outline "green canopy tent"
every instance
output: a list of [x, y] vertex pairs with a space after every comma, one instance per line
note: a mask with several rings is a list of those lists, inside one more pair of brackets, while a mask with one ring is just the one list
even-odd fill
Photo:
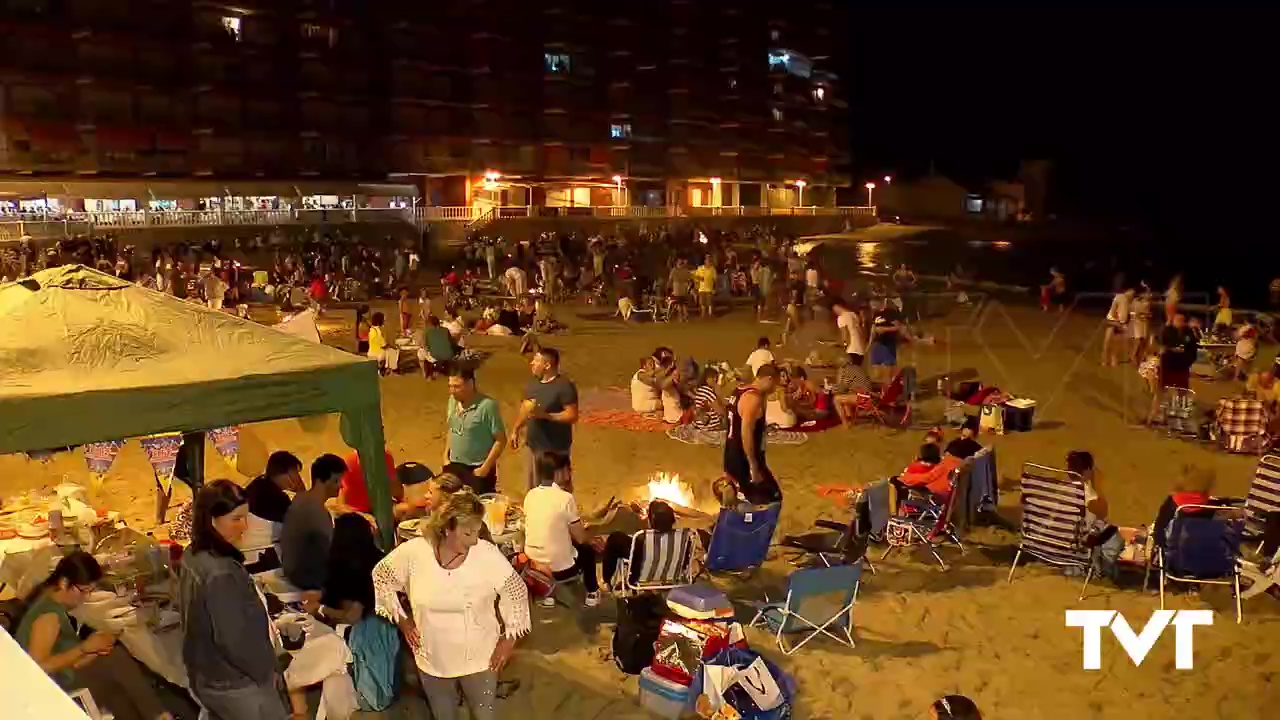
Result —
[[0, 454], [57, 448], [166, 432], [194, 431], [253, 422], [340, 413], [342, 438], [359, 453], [372, 505], [385, 542], [390, 543], [394, 534], [381, 416], [377, 366], [368, 360], [220, 312], [213, 311], [78, 265], [45, 270], [21, 281], [0, 285]]

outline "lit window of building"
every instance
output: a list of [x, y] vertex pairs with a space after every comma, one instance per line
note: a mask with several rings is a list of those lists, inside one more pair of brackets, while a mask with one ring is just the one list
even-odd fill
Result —
[[780, 31], [777, 29], [770, 29], [770, 40], [776, 42], [780, 40]]
[[782, 121], [784, 117], [783, 112], [780, 108], [772, 108], [772, 115], [774, 120], [778, 122]]
[[815, 101], [820, 103], [825, 100], [825, 88], [821, 86], [813, 88], [813, 97]]
[[221, 18], [221, 24], [231, 38], [236, 41], [240, 41], [242, 36], [241, 32], [242, 22], [241, 18], [237, 16], [226, 16]]
[[632, 135], [632, 127], [630, 123], [615, 123], [610, 125], [610, 137], [613, 139], [619, 139], [630, 138]]
[[770, 49], [768, 56], [769, 68], [771, 72], [786, 72], [801, 77], [808, 78], [812, 73], [812, 61], [804, 56], [785, 49]]
[[544, 63], [546, 72], [557, 74], [566, 74], [570, 72], [571, 66], [570, 55], [561, 53], [544, 53]]
[[728, 87], [731, 89], [736, 89], [738, 85], [737, 78], [731, 76], [728, 80]]

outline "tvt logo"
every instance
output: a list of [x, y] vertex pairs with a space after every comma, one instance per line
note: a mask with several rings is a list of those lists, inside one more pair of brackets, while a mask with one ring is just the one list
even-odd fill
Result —
[[1168, 625], [1172, 624], [1175, 628], [1175, 667], [1180, 670], [1193, 670], [1193, 627], [1201, 625], [1210, 626], [1213, 622], [1213, 613], [1209, 610], [1156, 610], [1140, 633], [1135, 633], [1123, 615], [1113, 610], [1067, 610], [1065, 621], [1067, 627], [1084, 627], [1082, 668], [1086, 670], [1097, 670], [1101, 668], [1101, 637], [1103, 627], [1109, 627], [1136, 667], [1140, 665]]

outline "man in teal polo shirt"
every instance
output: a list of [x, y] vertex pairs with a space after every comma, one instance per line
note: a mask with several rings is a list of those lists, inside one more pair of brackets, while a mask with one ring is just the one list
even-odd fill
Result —
[[498, 404], [491, 398], [477, 391], [474, 369], [455, 367], [447, 380], [450, 397], [447, 408], [448, 433], [446, 437], [445, 464], [455, 471], [465, 468], [467, 477], [459, 477], [479, 494], [497, 492], [497, 463], [506, 443], [506, 435]]

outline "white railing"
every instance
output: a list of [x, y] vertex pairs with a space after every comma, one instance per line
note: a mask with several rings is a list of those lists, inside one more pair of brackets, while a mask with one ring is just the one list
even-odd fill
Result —
[[314, 224], [355, 222], [402, 221], [423, 225], [434, 222], [463, 223], [470, 229], [477, 229], [499, 219], [532, 217], [559, 218], [662, 218], [685, 217], [852, 216], [875, 217], [876, 207], [709, 207], [583, 206], [573, 207], [551, 206], [421, 206], [413, 209], [295, 209], [273, 210], [173, 210], [58, 213], [47, 215], [0, 216], [0, 240], [15, 240], [25, 234], [40, 236], [84, 233], [97, 229], [115, 229], [163, 227]]

